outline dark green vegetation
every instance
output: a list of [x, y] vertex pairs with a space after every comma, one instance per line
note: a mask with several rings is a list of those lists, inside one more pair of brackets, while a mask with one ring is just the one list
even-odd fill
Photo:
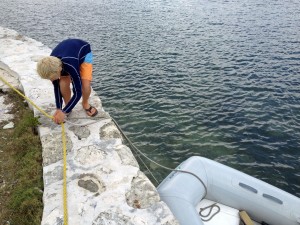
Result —
[[13, 103], [14, 105], [10, 113], [15, 115], [13, 121], [16, 126], [12, 129], [3, 130], [2, 128], [7, 122], [0, 123], [0, 196], [0, 225], [33, 225], [41, 223], [43, 208], [42, 196], [43, 192], [42, 165], [42, 148], [39, 137], [33, 132], [38, 124], [38, 120], [33, 115], [24, 99], [14, 92], [0, 93], [0, 95], [6, 95], [6, 104]]

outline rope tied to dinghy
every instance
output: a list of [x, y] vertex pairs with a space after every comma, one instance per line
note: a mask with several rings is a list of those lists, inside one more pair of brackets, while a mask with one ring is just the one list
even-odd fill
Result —
[[[198, 179], [201, 184], [203, 185], [205, 192], [205, 197], [207, 194], [207, 188], [205, 184], [201, 178], [194, 173], [192, 173], [192, 172], [179, 169], [173, 169], [162, 165], [153, 160], [146, 155], [137, 148], [129, 139], [124, 133], [120, 127], [114, 119], [112, 117], [113, 122], [114, 122], [118, 129], [124, 137], [136, 152], [138, 152], [147, 159], [151, 162], [159, 166], [160, 167], [170, 171], [178, 172], [183, 173], [189, 174], [193, 176], [197, 179]], [[154, 176], [149, 169], [148, 170], [154, 179], [156, 180], [157, 184], [160, 184]], [[144, 165], [146, 164], [143, 161]]]

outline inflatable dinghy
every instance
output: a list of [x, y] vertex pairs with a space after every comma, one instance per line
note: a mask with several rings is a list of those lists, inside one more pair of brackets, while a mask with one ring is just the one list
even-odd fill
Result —
[[158, 187], [157, 189], [161, 198], [169, 207], [181, 225], [237, 225], [242, 224], [241, 221], [245, 224], [262, 225], [300, 225], [300, 198], [292, 195], [267, 183], [234, 169], [209, 159], [201, 157], [194, 156], [181, 163], [177, 168], [177, 170], [187, 171], [193, 174], [174, 171], [168, 175]]

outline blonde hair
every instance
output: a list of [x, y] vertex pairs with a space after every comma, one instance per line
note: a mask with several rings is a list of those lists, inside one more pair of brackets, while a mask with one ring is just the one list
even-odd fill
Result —
[[55, 73], [57, 73], [62, 66], [62, 63], [60, 59], [56, 57], [50, 56], [49, 56], [42, 58], [37, 64], [37, 71], [41, 78], [46, 79], [51, 79], [52, 75]]

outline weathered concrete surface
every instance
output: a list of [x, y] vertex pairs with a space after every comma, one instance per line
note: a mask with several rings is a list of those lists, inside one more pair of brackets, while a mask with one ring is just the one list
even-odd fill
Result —
[[[91, 103], [98, 108], [99, 114], [95, 120], [88, 118], [82, 108], [80, 103], [75, 107], [66, 124], [67, 150], [67, 180], [69, 224], [76, 225], [115, 225], [119, 224], [134, 225], [174, 225], [178, 224], [168, 207], [161, 201], [155, 188], [145, 175], [140, 170], [138, 164], [129, 148], [122, 143], [121, 135], [108, 114], [103, 109], [99, 97], [92, 91]], [[41, 56], [49, 55], [51, 50], [42, 44], [34, 40], [20, 35], [14, 31], [0, 27], [0, 66], [7, 71], [4, 78], [18, 87], [20, 80], [21, 88], [27, 96], [50, 115], [55, 111], [53, 88], [50, 81], [40, 79], [36, 72], [36, 63]], [[34, 116], [40, 116], [40, 121], [42, 125], [38, 128], [43, 148], [44, 208], [42, 225], [52, 225], [63, 224], [63, 187], [62, 183], [63, 173], [61, 134], [61, 127], [55, 124], [34, 108]], [[5, 87], [0, 81], [0, 88]]]
[[[5, 121], [6, 125], [4, 125], [3, 129], [7, 129], [4, 127], [7, 127], [10, 123], [14, 123], [11, 121], [14, 117], [14, 115], [9, 113], [11, 110], [13, 106], [12, 104], [5, 104], [5, 94], [1, 93], [0, 94], [0, 123]], [[16, 74], [12, 71], [4, 64], [0, 62], [0, 76], [9, 82], [13, 87], [18, 88], [20, 87], [20, 82], [19, 82], [17, 74]], [[9, 87], [0, 81], [0, 91], [1, 89], [4, 93], [5, 92], [10, 89]]]

